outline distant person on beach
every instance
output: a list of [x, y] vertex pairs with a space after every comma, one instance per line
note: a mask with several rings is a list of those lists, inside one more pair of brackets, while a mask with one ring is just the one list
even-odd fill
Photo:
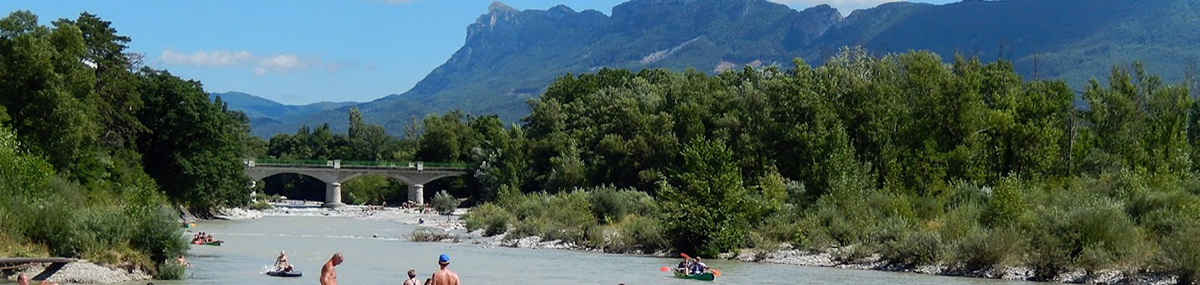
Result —
[[457, 274], [447, 268], [450, 263], [450, 257], [446, 254], [441, 254], [439, 257], [438, 263], [441, 269], [437, 272], [433, 274], [432, 279], [433, 285], [459, 285], [459, 278]]
[[342, 253], [335, 253], [328, 262], [326, 262], [322, 268], [320, 278], [319, 280], [321, 285], [338, 285], [336, 277], [335, 267], [341, 264], [344, 259]]
[[416, 278], [416, 271], [411, 269], [407, 272], [407, 274], [409, 278], [408, 279], [404, 281], [402, 285], [421, 285], [420, 281]]

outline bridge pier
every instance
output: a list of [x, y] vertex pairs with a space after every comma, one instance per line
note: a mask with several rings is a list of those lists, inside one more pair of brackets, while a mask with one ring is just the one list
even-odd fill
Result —
[[423, 184], [413, 184], [409, 186], [409, 200], [418, 205], [424, 204], [423, 201]]
[[331, 183], [327, 183], [326, 192], [326, 196], [325, 200], [324, 207], [331, 208], [335, 208], [339, 207], [344, 206], [341, 200], [341, 183], [335, 182]]

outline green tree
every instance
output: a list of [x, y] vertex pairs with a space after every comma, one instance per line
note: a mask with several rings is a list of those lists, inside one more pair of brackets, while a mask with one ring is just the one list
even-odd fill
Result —
[[248, 179], [244, 173], [241, 154], [244, 152], [240, 134], [245, 128], [227, 114], [220, 103], [210, 103], [207, 95], [196, 81], [185, 81], [167, 72], [143, 69], [144, 79], [139, 89], [145, 106], [138, 112], [138, 116], [150, 132], [139, 137], [139, 149], [144, 150], [142, 162], [149, 175], [155, 179], [171, 201], [197, 209], [208, 209], [220, 206], [240, 206], [248, 201]]
[[730, 150], [721, 142], [694, 140], [681, 151], [685, 162], [677, 169], [673, 170], [670, 184], [663, 184], [663, 188], [659, 190], [659, 199], [662, 203], [667, 231], [672, 234], [675, 247], [681, 251], [697, 253], [703, 256], [713, 256], [740, 247], [750, 226], [748, 218], [747, 195], [738, 169], [735, 164]]
[[431, 202], [431, 206], [440, 214], [449, 216], [456, 210], [459, 204], [458, 200], [452, 196], [444, 190], [440, 191], [436, 194]]

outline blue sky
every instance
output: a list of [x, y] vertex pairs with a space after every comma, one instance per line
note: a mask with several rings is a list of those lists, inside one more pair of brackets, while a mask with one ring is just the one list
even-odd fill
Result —
[[[392, 94], [403, 93], [448, 58], [463, 44], [467, 26], [486, 11], [492, 0], [262, 0], [245, 1], [223, 0], [150, 1], [146, 0], [109, 1], [91, 0], [0, 0], [0, 11], [30, 10], [45, 23], [61, 18], [74, 18], [85, 10], [113, 23], [119, 33], [131, 37], [130, 51], [145, 54], [145, 64], [186, 78], [200, 80], [210, 92], [241, 91], [288, 104], [302, 104], [323, 101], [368, 101]], [[518, 9], [544, 9], [564, 3], [578, 11], [593, 9], [609, 14], [612, 7], [627, 0], [510, 0], [501, 2]], [[771, 0], [801, 9], [825, 2], [847, 14], [854, 9], [874, 6], [887, 0]], [[945, 3], [949, 0], [925, 0], [920, 2]]]

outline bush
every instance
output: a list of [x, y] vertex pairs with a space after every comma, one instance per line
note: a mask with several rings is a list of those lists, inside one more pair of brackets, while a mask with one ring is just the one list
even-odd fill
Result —
[[629, 215], [619, 223], [620, 229], [619, 235], [621, 239], [621, 244], [626, 248], [638, 249], [646, 252], [665, 249], [669, 243], [661, 221], [651, 217], [646, 217], [635, 215]]
[[158, 280], [182, 280], [185, 276], [186, 267], [175, 262], [167, 261], [169, 262], [165, 262], [159, 266], [157, 271], [154, 275], [154, 278]]
[[435, 211], [442, 215], [449, 215], [453, 213], [457, 208], [460, 202], [444, 190], [437, 192], [434, 197], [431, 203]]
[[902, 235], [900, 239], [889, 244], [884, 251], [883, 258], [892, 262], [907, 266], [911, 266], [931, 264], [935, 263], [942, 256], [942, 244], [940, 236], [935, 232], [921, 231], [913, 231]]
[[652, 212], [655, 204], [653, 199], [647, 193], [629, 189], [617, 190], [608, 185], [596, 188], [589, 192], [590, 196], [589, 201], [592, 207], [593, 213], [597, 221], [606, 224], [615, 222], [629, 214], [646, 215]]
[[275, 208], [271, 204], [264, 200], [260, 200], [253, 203], [248, 206], [248, 209], [255, 210], [268, 210], [273, 209]]
[[1158, 266], [1164, 271], [1178, 276], [1178, 284], [1194, 284], [1200, 276], [1200, 228], [1194, 224], [1190, 224], [1182, 227], [1177, 231], [1167, 236], [1161, 243], [1163, 253], [1158, 262]]
[[183, 230], [176, 221], [172, 212], [168, 207], [157, 205], [132, 207], [130, 217], [135, 219], [131, 222], [134, 226], [130, 240], [130, 246], [134, 249], [146, 253], [153, 261], [158, 262], [166, 261], [178, 255], [186, 253], [188, 246], [188, 241], [182, 235]]
[[1052, 203], [1038, 210], [1032, 222], [1028, 223], [1026, 230], [1031, 236], [1030, 244], [1031, 262], [1040, 279], [1049, 280], [1062, 272], [1079, 266], [1090, 274], [1098, 270], [1110, 268], [1123, 264], [1135, 264], [1145, 257], [1142, 233], [1124, 213], [1118, 204], [1103, 198], [1096, 198], [1075, 189], [1064, 189], [1048, 202]]
[[409, 236], [411, 242], [439, 242], [445, 240], [452, 239], [457, 242], [457, 236], [454, 235], [442, 230], [428, 227], [422, 227], [415, 229]]
[[1024, 251], [1024, 242], [1018, 230], [1012, 228], [984, 229], [976, 228], [968, 233], [961, 239], [956, 241], [953, 247], [952, 259], [964, 268], [971, 271], [994, 269], [1001, 267], [1021, 256]]
[[508, 231], [510, 225], [514, 222], [515, 218], [512, 214], [495, 204], [489, 203], [484, 204], [474, 208], [463, 217], [467, 230], [472, 231], [483, 229], [484, 231], [483, 236], [492, 236], [502, 234]]

